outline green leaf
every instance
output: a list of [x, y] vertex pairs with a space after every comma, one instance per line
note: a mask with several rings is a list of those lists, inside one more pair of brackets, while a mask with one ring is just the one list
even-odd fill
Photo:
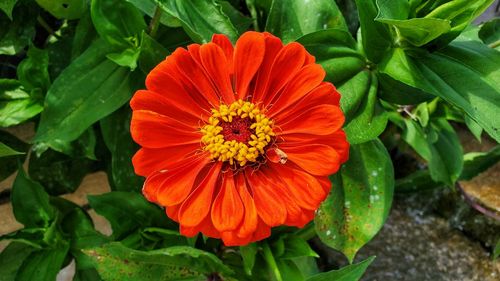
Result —
[[1, 142], [0, 143], [0, 157], [5, 157], [10, 156], [26, 154], [24, 152], [20, 152], [13, 149]]
[[307, 242], [303, 239], [299, 237], [293, 235], [286, 237], [282, 235], [282, 237], [284, 244], [284, 253], [276, 257], [282, 259], [292, 259], [300, 257], [319, 257], [316, 252], [313, 251]]
[[239, 247], [241, 256], [243, 261], [243, 266], [246, 274], [248, 275], [252, 275], [252, 271], [255, 264], [258, 248], [256, 243], [251, 243], [247, 245]]
[[419, 104], [431, 100], [435, 98], [435, 96], [416, 88], [412, 87], [397, 80], [384, 73], [379, 72], [377, 76], [379, 81], [379, 86], [378, 96], [382, 99], [389, 102], [401, 105], [410, 105]]
[[487, 152], [474, 152], [468, 153], [464, 155], [464, 166], [461, 174], [459, 180], [470, 180], [479, 174], [483, 172], [500, 161], [500, 145], [497, 145], [496, 147]]
[[132, 72], [137, 66], [137, 61], [139, 57], [141, 50], [138, 48], [128, 48], [123, 51], [118, 53], [113, 53], [106, 55], [106, 57], [115, 63], [120, 66], [129, 67]]
[[27, 53], [27, 58], [20, 63], [17, 68], [17, 76], [19, 80], [23, 87], [29, 91], [37, 88], [41, 89], [44, 94], [50, 85], [50, 80], [48, 71], [49, 57], [47, 50], [39, 49], [33, 46], [30, 46]]
[[334, 28], [341, 29], [348, 32], [347, 26], [341, 12], [334, 1], [324, 0], [311, 1], [303, 0], [274, 0], [272, 3], [266, 25], [266, 30], [282, 39], [286, 43], [293, 41], [304, 35], [317, 31], [325, 29]]
[[0, 275], [3, 281], [14, 281], [17, 273], [19, 269], [25, 260], [35, 249], [25, 244], [20, 243], [16, 242], [11, 242], [0, 254]]
[[496, 49], [498, 50], [499, 43], [500, 39], [500, 18], [495, 18], [485, 23], [481, 26], [481, 27], [478, 34], [479, 38], [486, 44], [490, 44], [493, 48], [495, 44], [497, 45]]
[[330, 194], [320, 207], [315, 218], [316, 231], [320, 239], [329, 246], [342, 252], [352, 262], [357, 251], [365, 244], [373, 238], [383, 225], [391, 207], [394, 185], [394, 172], [391, 159], [382, 143], [378, 139], [365, 143], [351, 146], [350, 153], [350, 158], [336, 175], [332, 176], [333, 187]]
[[110, 44], [124, 48], [134, 48], [140, 46], [138, 41], [142, 32], [147, 27], [141, 12], [131, 4], [125, 1], [107, 0], [91, 0], [91, 16], [93, 24], [101, 38], [103, 38]]
[[[125, 0], [128, 2], [132, 4], [137, 8], [152, 18], [154, 15], [155, 10], [157, 6], [157, 5], [154, 0]], [[177, 19], [175, 18], [171, 15], [166, 13], [162, 13], [160, 17], [160, 23], [161, 23], [166, 26], [173, 27], [179, 27], [181, 26], [181, 22]]]
[[96, 267], [100, 275], [105, 281], [118, 280], [142, 280], [146, 281], [153, 280], [206, 280], [208, 275], [216, 272], [224, 274], [231, 274], [232, 271], [226, 266], [217, 257], [210, 253], [186, 246], [178, 246], [145, 252], [127, 248], [119, 243], [110, 243], [102, 247], [89, 250], [85, 250], [85, 253], [93, 259]]
[[157, 4], [161, 7], [163, 11], [180, 20], [184, 29], [195, 42], [204, 43], [211, 41], [212, 35], [215, 34], [226, 34], [232, 42], [235, 42], [238, 37], [238, 33], [235, 27], [231, 22], [228, 16], [223, 13], [221, 6], [217, 4], [214, 0], [193, 0], [189, 1], [179, 0], [155, 0]]
[[169, 53], [169, 51], [154, 39], [145, 32], [144, 31], [142, 35], [141, 46], [141, 51], [139, 59], [139, 66], [141, 70], [145, 73], [149, 73], [153, 68], [166, 58]]
[[73, 60], [82, 54], [91, 44], [96, 36], [96, 31], [93, 25], [91, 17], [89, 10], [78, 22], [75, 31], [72, 44], [71, 55], [71, 59]]
[[[6, 178], [15, 172], [18, 168], [20, 164], [24, 162], [26, 155], [25, 153], [21, 154], [2, 157], [0, 161], [1, 165], [0, 166], [0, 182]], [[0, 142], [16, 151], [21, 152], [25, 152], [30, 148], [27, 144], [20, 140], [16, 137], [5, 131], [0, 131]]]
[[0, 55], [14, 55], [20, 53], [31, 41], [35, 34], [35, 27], [37, 12], [33, 5], [26, 6], [24, 5], [17, 5], [13, 12], [14, 22], [0, 15], [0, 26], [2, 26], [2, 30], [0, 30]]
[[231, 5], [232, 4], [227, 1], [217, 0], [217, 3], [221, 6], [223, 13], [227, 15], [232, 23], [240, 34], [245, 32], [252, 23], [253, 21], [252, 19], [248, 17], [243, 14], [237, 9]]
[[[362, 92], [359, 94], [365, 94], [355, 114], [351, 115], [350, 120], [344, 127], [349, 143], [353, 144], [357, 144], [372, 140], [378, 137], [385, 129], [387, 124], [388, 118], [377, 97], [378, 85], [378, 81], [376, 75], [372, 73], [371, 76], [371, 81], [369, 81], [369, 88], [367, 93]], [[353, 89], [363, 88], [366, 86], [351, 85], [357, 81], [353, 79], [343, 84], [338, 90], [342, 93], [349, 92], [350, 97], [357, 94], [352, 92]], [[344, 96], [343, 101], [347, 100]]]
[[409, 56], [401, 49], [395, 49], [379, 67], [382, 72], [412, 87], [424, 90], [426, 92], [440, 97], [449, 103], [462, 109], [474, 120], [484, 128], [486, 132], [496, 140], [500, 142], [500, 118], [490, 118], [497, 115], [500, 102], [500, 91], [498, 87], [500, 83], [500, 53], [477, 42], [457, 42], [442, 50], [416, 59]]
[[10, 20], [13, 20], [12, 13], [13, 9], [17, 2], [17, 0], [4, 0], [0, 2], [0, 10], [1, 10], [8, 16]]
[[165, 214], [160, 208], [153, 204], [148, 202], [141, 194], [133, 192], [125, 192], [116, 191], [98, 195], [88, 195], [89, 205], [99, 214], [103, 216], [110, 222], [113, 232], [113, 237], [118, 239], [122, 238], [140, 228], [155, 226], [159, 227], [170, 226], [174, 226], [167, 218]]
[[433, 180], [428, 169], [424, 170], [419, 170], [405, 177], [396, 180], [395, 188], [396, 192], [418, 192], [444, 186], [442, 184]]
[[37, 115], [43, 110], [43, 106], [41, 104], [41, 100], [37, 95], [40, 91], [35, 91], [30, 94], [24, 88], [19, 81], [11, 79], [0, 79], [0, 127], [7, 127], [19, 124]]
[[125, 106], [120, 109], [109, 116], [100, 121], [101, 131], [106, 145], [111, 153], [111, 174], [112, 186], [115, 190], [124, 191], [139, 191], [142, 187], [144, 181], [142, 177], [137, 176], [132, 165], [132, 158], [139, 148], [139, 147], [132, 139], [130, 133], [130, 127], [131, 111], [129, 107]]
[[493, 255], [493, 259], [497, 259], [500, 255], [500, 240], [499, 238], [494, 249], [493, 253], [492, 257]]
[[464, 115], [464, 121], [469, 130], [480, 143], [481, 141], [481, 137], [483, 130], [483, 129], [478, 123], [471, 119], [468, 115]]
[[87, 0], [36, 0], [37, 3], [55, 17], [59, 19], [67, 19], [69, 20], [81, 18], [84, 12], [85, 13], [87, 9]]
[[97, 41], [60, 74], [60, 76], [55, 80], [48, 92], [45, 101], [46, 107], [42, 115], [35, 139], [35, 143], [43, 143], [52, 148], [56, 149], [62, 143], [68, 143], [78, 138], [90, 125], [114, 111], [128, 101], [134, 89], [131, 83], [142, 83], [143, 80], [135, 80], [131, 78], [132, 75], [127, 68], [120, 67], [105, 57], [110, 50], [109, 46], [102, 41]]
[[35, 154], [31, 154], [30, 158], [28, 171], [32, 179], [41, 183], [49, 194], [54, 195], [59, 195], [74, 192], [78, 187], [82, 181], [84, 176], [92, 170], [92, 161], [86, 158], [81, 157], [71, 157], [61, 153], [49, 149], [40, 156], [36, 156]]
[[355, 264], [349, 265], [340, 269], [318, 274], [305, 280], [308, 281], [333, 281], [331, 280], [340, 281], [356, 281], [360, 280], [367, 268], [373, 261], [376, 258], [373, 256], [359, 263]]
[[32, 252], [30, 256], [25, 259], [25, 261], [20, 268], [16, 276], [16, 281], [50, 280], [56, 280], [57, 273], [59, 272], [64, 262], [69, 248], [67, 243], [63, 243], [54, 248]]
[[385, 24], [374, 21], [378, 13], [378, 11], [374, 0], [355, 0], [358, 9], [363, 49], [368, 59], [377, 64], [385, 55], [391, 46], [392, 41], [390, 32], [388, 28]]
[[99, 232], [95, 230], [94, 225], [89, 215], [84, 211], [80, 207], [75, 208], [65, 216], [61, 223], [61, 227], [65, 233], [69, 234], [71, 238], [71, 249], [79, 251], [80, 249], [84, 249], [99, 246], [105, 243], [109, 242], [110, 239]]
[[14, 182], [12, 188], [11, 199], [14, 215], [17, 221], [23, 224], [26, 228], [47, 227], [49, 226], [56, 216], [56, 211], [50, 204], [48, 195], [40, 184], [28, 178], [23, 169], [20, 169]]

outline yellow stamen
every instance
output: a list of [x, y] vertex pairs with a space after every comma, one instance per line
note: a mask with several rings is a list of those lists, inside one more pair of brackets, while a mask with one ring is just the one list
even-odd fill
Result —
[[[221, 104], [218, 109], [211, 109], [212, 115], [209, 119], [208, 123], [200, 129], [204, 136], [200, 139], [204, 145], [203, 150], [208, 151], [212, 159], [220, 161], [227, 161], [231, 164], [236, 163], [243, 166], [249, 162], [257, 162], [259, 156], [265, 153], [264, 148], [271, 142], [272, 138], [275, 134], [273, 131], [273, 122], [265, 116], [261, 110], [254, 104], [240, 99], [234, 102], [230, 105]], [[252, 123], [249, 129], [253, 130], [253, 134], [250, 136], [250, 140], [246, 143], [233, 140], [225, 140], [222, 133], [223, 127], [218, 125], [222, 122], [232, 123], [234, 117], [238, 117], [242, 119], [248, 118]]]

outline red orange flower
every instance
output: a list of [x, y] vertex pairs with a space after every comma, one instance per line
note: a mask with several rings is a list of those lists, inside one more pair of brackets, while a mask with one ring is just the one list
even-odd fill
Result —
[[222, 239], [226, 245], [242, 245], [269, 237], [271, 227], [282, 225], [302, 227], [314, 218], [314, 212], [332, 188], [327, 176], [336, 172], [341, 164], [347, 160], [349, 145], [341, 128], [345, 119], [339, 107], [340, 95], [332, 84], [324, 81], [325, 72], [299, 42], [283, 45], [280, 39], [268, 33], [245, 32], [233, 46], [225, 35], [214, 35], [212, 42], [203, 45], [193, 44], [176, 50], [148, 74], [146, 81], [146, 90], [137, 90], [130, 104], [133, 110], [131, 132], [134, 140], [143, 147], [132, 158], [136, 173], [146, 177], [143, 192], [147, 199], [165, 207], [168, 216], [179, 223], [181, 235], [192, 236], [200, 232], [207, 236]]

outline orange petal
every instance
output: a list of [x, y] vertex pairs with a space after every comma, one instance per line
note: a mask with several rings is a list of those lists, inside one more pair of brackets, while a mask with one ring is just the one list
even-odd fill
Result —
[[247, 96], [250, 83], [260, 66], [264, 58], [265, 50], [265, 46], [264, 35], [260, 33], [252, 31], [248, 31], [241, 35], [235, 45], [234, 52], [234, 68], [235, 90], [239, 99], [243, 99]]
[[276, 56], [280, 51], [283, 47], [281, 40], [277, 37], [274, 36], [269, 33], [265, 32], [264, 34], [265, 40], [265, 52], [263, 60], [258, 71], [256, 75], [255, 81], [255, 88], [254, 92], [252, 96], [252, 102], [255, 103], [261, 102], [264, 96], [267, 86], [269, 79], [269, 75]]
[[263, 96], [262, 100], [264, 107], [267, 107], [275, 97], [278, 92], [288, 83], [303, 66], [306, 52], [304, 47], [300, 44], [295, 42], [292, 42], [283, 47], [276, 57], [270, 72], [267, 87]]
[[212, 37], [212, 42], [220, 46], [222, 49], [226, 57], [228, 63], [228, 67], [231, 73], [233, 72], [233, 53], [234, 49], [232, 44], [228, 37], [226, 35], [220, 34], [214, 34]]
[[213, 43], [209, 43], [201, 46], [200, 51], [201, 62], [203, 66], [207, 72], [219, 94], [223, 99], [226, 104], [230, 104], [235, 101], [234, 93], [233, 92], [230, 79], [230, 75], [228, 65], [225, 55], [223, 51], [217, 44]]
[[151, 111], [135, 110], [132, 115], [130, 130], [133, 140], [144, 147], [153, 148], [159, 148], [178, 145], [189, 144], [195, 144], [200, 142], [201, 133], [196, 131], [197, 130], [174, 119]]
[[173, 221], [178, 222], [178, 215], [181, 204], [179, 204], [175, 205], [166, 207], [166, 212], [167, 216], [173, 220]]
[[195, 226], [191, 227], [185, 226], [181, 224], [180, 227], [180, 234], [189, 237], [193, 237], [199, 233], [200, 232], [202, 232], [205, 236], [209, 237], [216, 238], [216, 239], [221, 238], [220, 233], [215, 229], [209, 216], [206, 216], [204, 220], [202, 222]]
[[313, 176], [301, 170], [281, 165], [270, 164], [269, 166], [272, 170], [284, 183], [294, 200], [302, 208], [310, 210], [316, 210], [321, 202], [326, 198], [327, 194], [322, 187], [319, 181]]
[[242, 238], [238, 236], [237, 235], [235, 231], [227, 231], [225, 232], [221, 232], [221, 237], [225, 246], [241, 246], [246, 245], [250, 243], [252, 239], [252, 235]]
[[172, 206], [180, 203], [187, 197], [193, 188], [193, 184], [196, 178], [192, 174], [196, 175], [209, 163], [210, 159], [207, 155], [196, 155], [185, 159], [180, 162], [178, 167], [170, 170], [164, 170], [156, 171], [147, 178], [142, 189], [144, 195], [149, 201], [156, 202], [163, 206]]
[[277, 226], [282, 224], [286, 221], [287, 211], [284, 201], [282, 199], [281, 195], [274, 187], [271, 183], [265, 180], [265, 176], [261, 170], [254, 171], [250, 168], [248, 168], [245, 173], [246, 177], [251, 188], [258, 215], [268, 226]]
[[302, 98], [321, 83], [325, 76], [325, 72], [321, 66], [317, 64], [310, 64], [303, 67], [287, 85], [276, 100], [272, 102], [272, 106], [267, 113], [267, 116], [272, 117], [276, 114], [285, 109], [297, 101]]
[[213, 203], [211, 213], [212, 222], [217, 230], [222, 232], [236, 229], [242, 220], [244, 215], [244, 206], [236, 189], [234, 179], [231, 172], [228, 172], [223, 175], [222, 184], [218, 194]]
[[248, 190], [248, 187], [243, 173], [238, 173], [235, 177], [235, 184], [244, 207], [244, 216], [242, 222], [237, 231], [238, 237], [243, 238], [249, 236], [256, 230], [258, 221], [258, 216], [254, 200], [253, 199]]
[[280, 115], [277, 115], [275, 119], [277, 125], [282, 130], [279, 134], [284, 135], [295, 133], [300, 133], [316, 135], [328, 135], [340, 129], [344, 123], [344, 116], [339, 107], [325, 104], [310, 108], [307, 110], [300, 113], [289, 119], [282, 119]]
[[323, 176], [327, 176], [336, 172], [340, 166], [340, 156], [337, 151], [328, 145], [318, 144], [312, 144], [301, 146], [287, 146], [285, 142], [280, 146], [283, 150], [288, 155], [288, 159], [306, 171], [314, 175]]
[[349, 144], [347, 141], [345, 131], [339, 130], [329, 135], [313, 135], [300, 133], [283, 135], [282, 137], [283, 141], [283, 145], [291, 147], [296, 146], [306, 146], [312, 144], [322, 144], [330, 146], [336, 150], [339, 155], [341, 164], [347, 161], [349, 156]]
[[156, 149], [146, 148], [142, 148], [136, 152], [132, 159], [135, 173], [142, 176], [147, 176], [156, 171], [161, 170], [174, 168], [178, 163], [180, 161], [194, 154], [199, 148], [199, 144], [186, 144], [188, 145], [170, 146]]
[[[194, 227], [204, 220], [210, 211], [212, 205], [213, 195], [217, 181], [220, 175], [220, 171], [222, 166], [222, 162], [215, 162], [212, 166], [205, 177], [196, 188], [182, 204], [179, 214], [179, 218], [180, 224], [186, 227]], [[190, 175], [194, 174], [191, 170], [185, 174]]]

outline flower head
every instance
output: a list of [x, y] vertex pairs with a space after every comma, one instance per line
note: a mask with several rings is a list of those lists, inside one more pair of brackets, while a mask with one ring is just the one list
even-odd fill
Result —
[[234, 47], [225, 35], [214, 35], [212, 42], [203, 45], [193, 44], [176, 50], [148, 74], [146, 81], [146, 90], [137, 91], [131, 101], [133, 112], [131, 127], [132, 138], [142, 147], [132, 159], [136, 173], [146, 177], [143, 192], [147, 199], [165, 207], [168, 216], [179, 223], [181, 235], [192, 236], [200, 232], [207, 236], [222, 239], [226, 245], [242, 245], [269, 237], [271, 227], [282, 225], [302, 227], [314, 218], [314, 212], [326, 197], [331, 187], [328, 176], [336, 172], [341, 164], [347, 160], [349, 146], [342, 128], [344, 117], [339, 107], [340, 95], [332, 84], [324, 81], [325, 73], [303, 46], [296, 42], [283, 45], [280, 39], [268, 33], [246, 32], [239, 38]]

